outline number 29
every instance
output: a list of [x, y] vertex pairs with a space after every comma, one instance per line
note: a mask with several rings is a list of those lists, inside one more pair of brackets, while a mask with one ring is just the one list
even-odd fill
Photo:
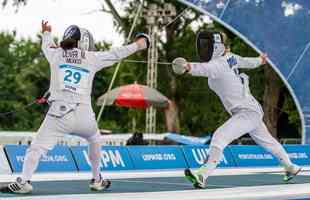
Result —
[[65, 72], [64, 81], [72, 83], [71, 82], [75, 83], [73, 84], [78, 84], [80, 82], [81, 78], [81, 73], [77, 72], [74, 72], [74, 73], [70, 70], [66, 70]]

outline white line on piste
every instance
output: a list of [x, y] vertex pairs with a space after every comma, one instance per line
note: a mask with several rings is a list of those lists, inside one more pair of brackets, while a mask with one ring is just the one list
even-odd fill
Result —
[[[150, 181], [134, 180], [114, 180], [114, 182], [132, 183], [141, 183], [150, 184], [167, 185], [183, 186], [187, 186], [192, 187], [192, 184], [188, 183], [189, 184], [179, 183], [164, 182], [160, 181]], [[237, 187], [234, 185], [216, 185], [208, 184], [208, 186], [215, 187], [223, 188], [224, 187]]]
[[[183, 177], [184, 175], [183, 170], [151, 170], [153, 171], [147, 170], [149, 171], [128, 171], [106, 172], [102, 173], [105, 178], [114, 179], [121, 179], [142, 178], [167, 177]], [[74, 173], [38, 173], [34, 174], [32, 181], [54, 181], [61, 180], [65, 181], [78, 180], [90, 180], [92, 176], [90, 172], [84, 172]], [[282, 173], [283, 168], [277, 167], [270, 167], [266, 168], [218, 168], [213, 175], [215, 176], [236, 175], [247, 175], [259, 173]], [[14, 181], [21, 174], [15, 174], [11, 175], [0, 175], [0, 182], [7, 182]], [[303, 167], [302, 175], [310, 175], [310, 173], [304, 171], [310, 170], [310, 166], [306, 166], [308, 167]]]
[[289, 185], [282, 185], [247, 187], [227, 188], [199, 190], [174, 191], [156, 192], [149, 192], [127, 193], [105, 193], [89, 194], [67, 195], [41, 196], [15, 197], [1, 198], [1, 200], [68, 200], [112, 200], [164, 200], [170, 199], [187, 200], [204, 200], [208, 199], [219, 200], [227, 199], [231, 200], [233, 199], [244, 200], [265, 199], [263, 200], [280, 199], [284, 199], [295, 198], [298, 196], [309, 197], [310, 192], [309, 190], [310, 184], [291, 184]]
[[113, 180], [113, 182], [117, 182], [130, 183], [140, 183], [151, 184], [166, 185], [184, 186], [192, 186], [191, 184], [175, 183], [164, 182], [156, 181], [150, 181], [134, 180]]

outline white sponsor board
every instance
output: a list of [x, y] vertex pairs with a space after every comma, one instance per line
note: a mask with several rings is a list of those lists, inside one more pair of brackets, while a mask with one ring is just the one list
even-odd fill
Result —
[[0, 146], [0, 174], [10, 174], [12, 173], [7, 159], [4, 151], [2, 146]]

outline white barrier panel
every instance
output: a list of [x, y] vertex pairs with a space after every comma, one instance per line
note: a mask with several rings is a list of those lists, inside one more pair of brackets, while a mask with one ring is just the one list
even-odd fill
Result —
[[4, 151], [2, 146], [0, 146], [0, 174], [12, 174], [11, 169], [10, 167]]

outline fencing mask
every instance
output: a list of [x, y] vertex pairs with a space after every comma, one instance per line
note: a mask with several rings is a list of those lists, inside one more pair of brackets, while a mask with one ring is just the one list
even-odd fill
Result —
[[81, 28], [75, 25], [70, 25], [65, 31], [61, 42], [60, 45], [63, 49], [68, 50], [66, 49], [78, 48], [84, 51], [95, 51], [95, 47], [94, 40], [92, 35], [87, 29], [83, 28]]
[[198, 55], [201, 62], [207, 62], [213, 59], [223, 55], [225, 51], [224, 39], [223, 35], [219, 32], [214, 32], [202, 31], [197, 34], [196, 44], [197, 52]]

